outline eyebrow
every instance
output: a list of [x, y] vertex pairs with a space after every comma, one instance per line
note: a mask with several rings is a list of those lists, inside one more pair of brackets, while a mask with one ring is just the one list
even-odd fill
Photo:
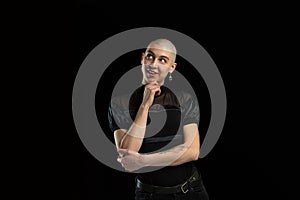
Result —
[[[164, 58], [168, 60], [170, 60], [170, 58], [166, 56], [163, 55], [158, 57], [163, 58]], [[155, 56], [156, 56], [155, 53], [150, 50], [146, 51], [149, 52]]]

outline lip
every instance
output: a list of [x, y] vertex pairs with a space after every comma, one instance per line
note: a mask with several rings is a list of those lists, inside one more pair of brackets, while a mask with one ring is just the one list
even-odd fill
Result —
[[147, 77], [149, 78], [153, 78], [157, 76], [158, 74], [159, 73], [151, 72], [147, 71]]
[[159, 73], [151, 70], [147, 70], [147, 73], [151, 75], [154, 75]]

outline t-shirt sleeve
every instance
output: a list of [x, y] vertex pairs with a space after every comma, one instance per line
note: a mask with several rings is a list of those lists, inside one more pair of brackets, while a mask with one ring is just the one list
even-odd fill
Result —
[[110, 129], [114, 132], [115, 130], [120, 129], [124, 129], [128, 130], [130, 123], [131, 119], [127, 108], [119, 102], [114, 99], [110, 102], [108, 110], [108, 120]]
[[197, 98], [192, 96], [189, 94], [185, 94], [184, 101], [183, 106], [182, 104], [183, 110], [182, 109], [183, 121], [183, 125], [192, 124], [190, 123], [195, 123], [199, 124], [200, 114], [199, 106], [198, 103]]

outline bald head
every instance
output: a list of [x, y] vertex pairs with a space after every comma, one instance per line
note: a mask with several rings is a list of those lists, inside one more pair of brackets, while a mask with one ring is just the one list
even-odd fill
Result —
[[176, 58], [177, 51], [175, 45], [170, 41], [168, 39], [160, 38], [161, 39], [157, 39], [153, 41], [151, 41], [147, 47], [147, 49], [154, 48], [163, 50], [168, 51], [172, 53], [174, 57], [172, 59], [173, 62], [175, 62]]

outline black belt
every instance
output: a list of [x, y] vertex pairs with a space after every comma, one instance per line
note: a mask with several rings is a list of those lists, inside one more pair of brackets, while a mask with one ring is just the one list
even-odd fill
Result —
[[200, 179], [200, 175], [197, 170], [195, 170], [192, 176], [186, 181], [182, 184], [177, 185], [175, 186], [167, 187], [163, 186], [159, 186], [151, 185], [143, 183], [138, 179], [135, 180], [137, 180], [136, 185], [137, 188], [143, 191], [150, 193], [168, 194], [173, 193], [178, 193], [183, 192], [181, 193], [186, 193], [194, 186], [200, 182], [198, 182]]

